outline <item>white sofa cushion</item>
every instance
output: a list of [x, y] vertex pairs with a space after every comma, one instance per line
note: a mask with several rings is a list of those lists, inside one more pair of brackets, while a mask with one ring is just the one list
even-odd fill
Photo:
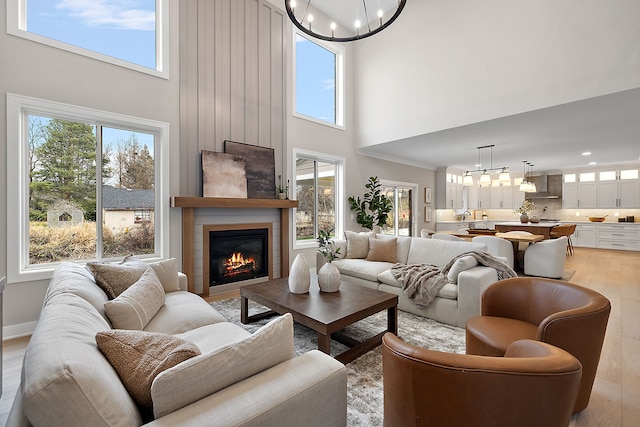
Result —
[[213, 352], [192, 358], [159, 374], [152, 384], [151, 391], [153, 402], [154, 416], [158, 418], [174, 411], [226, 387], [294, 357], [293, 344], [293, 317], [288, 313], [273, 320], [246, 339]]
[[[456, 300], [458, 296], [458, 286], [453, 283], [446, 283], [440, 290], [437, 295], [438, 297], [448, 299]], [[400, 282], [395, 278], [390, 269], [383, 272], [378, 275], [378, 281], [384, 284], [392, 286], [400, 289], [402, 286]]]
[[444, 266], [451, 260], [457, 256], [469, 251], [486, 251], [486, 245], [477, 243], [462, 241], [461, 242], [418, 238], [413, 238], [410, 249], [407, 264], [421, 264], [423, 263], [438, 266]]
[[165, 294], [164, 289], [157, 275], [153, 269], [149, 269], [142, 274], [139, 280], [128, 288], [114, 299], [110, 301], [105, 302], [105, 311], [114, 328], [120, 329], [139, 330], [143, 330], [164, 304], [165, 298]]
[[165, 303], [158, 312], [144, 328], [145, 331], [172, 334], [180, 334], [202, 326], [226, 321], [227, 320], [214, 309], [201, 297], [195, 294], [184, 291], [178, 291], [165, 294]]
[[378, 275], [386, 270], [390, 269], [395, 263], [372, 261], [368, 261], [364, 259], [340, 259], [332, 262], [342, 274], [374, 282], [378, 282]]

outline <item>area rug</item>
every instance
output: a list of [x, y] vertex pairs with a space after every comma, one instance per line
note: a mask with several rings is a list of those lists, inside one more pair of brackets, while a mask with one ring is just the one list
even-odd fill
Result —
[[[383, 389], [381, 348], [378, 347], [346, 365], [348, 378], [348, 403], [347, 426], [382, 426], [383, 416]], [[428, 349], [461, 354], [465, 352], [465, 333], [463, 329], [444, 324], [399, 310], [398, 315], [398, 335], [406, 341]], [[361, 340], [372, 336], [386, 329], [386, 310], [356, 323], [343, 330], [348, 336]], [[244, 326], [240, 321], [240, 298], [234, 298], [211, 303], [213, 307], [221, 313], [227, 320], [236, 324], [252, 333], [271, 319], [265, 319]], [[317, 348], [317, 332], [294, 322], [294, 347], [297, 355]], [[346, 350], [346, 346], [331, 340], [331, 352], [334, 356]], [[250, 301], [249, 314], [255, 314], [268, 309]]]

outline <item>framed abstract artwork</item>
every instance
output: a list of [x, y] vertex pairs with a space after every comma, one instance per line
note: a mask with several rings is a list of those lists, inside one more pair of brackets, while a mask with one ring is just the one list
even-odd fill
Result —
[[275, 150], [272, 148], [263, 147], [226, 140], [224, 142], [224, 153], [242, 156], [246, 162], [247, 194], [247, 198], [257, 198], [272, 199], [276, 198], [275, 183]]
[[425, 187], [424, 190], [424, 195], [425, 203], [431, 203], [432, 199], [432, 191], [431, 187]]
[[238, 155], [202, 150], [201, 154], [202, 176], [202, 197], [241, 198], [247, 198], [247, 187], [246, 164], [245, 158]]

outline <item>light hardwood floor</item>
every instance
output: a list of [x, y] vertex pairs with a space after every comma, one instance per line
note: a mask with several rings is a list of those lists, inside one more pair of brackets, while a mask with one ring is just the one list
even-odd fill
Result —
[[[597, 290], [611, 300], [612, 308], [603, 350], [589, 406], [585, 410], [573, 417], [571, 426], [579, 427], [614, 426], [632, 427], [640, 426], [640, 252], [609, 251], [592, 249], [576, 248], [575, 254], [567, 258], [566, 268], [576, 271], [570, 281]], [[3, 342], [3, 392], [0, 401], [0, 426], [4, 425], [19, 381], [22, 358], [29, 338], [21, 338]], [[225, 298], [235, 295], [231, 294], [208, 300]]]

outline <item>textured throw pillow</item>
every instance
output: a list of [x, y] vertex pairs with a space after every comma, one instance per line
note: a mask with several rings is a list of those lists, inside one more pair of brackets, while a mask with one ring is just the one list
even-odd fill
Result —
[[366, 258], [369, 251], [369, 238], [374, 238], [376, 237], [374, 232], [368, 232], [358, 233], [350, 231], [345, 231], [345, 236], [347, 243], [347, 249], [346, 258], [357, 259], [362, 259]]
[[293, 318], [288, 313], [273, 320], [248, 337], [241, 341], [224, 347], [207, 354], [196, 357], [161, 373], [152, 384], [151, 390], [154, 414], [156, 419], [174, 411], [200, 399], [294, 357], [293, 342]]
[[457, 283], [458, 279], [458, 275], [463, 271], [467, 270], [479, 264], [476, 258], [470, 255], [468, 255], [459, 258], [454, 262], [448, 273], [447, 277], [449, 283]]
[[141, 262], [136, 260], [131, 260], [126, 256], [123, 261], [117, 264], [111, 263], [93, 262], [87, 263], [87, 266], [93, 274], [97, 284], [105, 291], [109, 299], [114, 299], [130, 286], [136, 282], [141, 277], [144, 272], [150, 268], [147, 264]]
[[397, 238], [381, 239], [369, 238], [369, 251], [366, 259], [370, 261], [380, 261], [393, 263], [397, 263]]
[[142, 330], [161, 308], [164, 304], [165, 293], [162, 285], [157, 275], [152, 269], [149, 269], [142, 274], [139, 280], [132, 285], [113, 300], [105, 302], [104, 306], [106, 314], [115, 329], [119, 329]]
[[141, 409], [148, 411], [152, 409], [151, 388], [153, 381], [159, 373], [195, 356], [200, 355], [200, 351], [196, 345], [183, 339], [169, 335], [139, 331], [112, 330], [96, 333], [96, 340], [97, 346], [114, 368], [128, 392]]

